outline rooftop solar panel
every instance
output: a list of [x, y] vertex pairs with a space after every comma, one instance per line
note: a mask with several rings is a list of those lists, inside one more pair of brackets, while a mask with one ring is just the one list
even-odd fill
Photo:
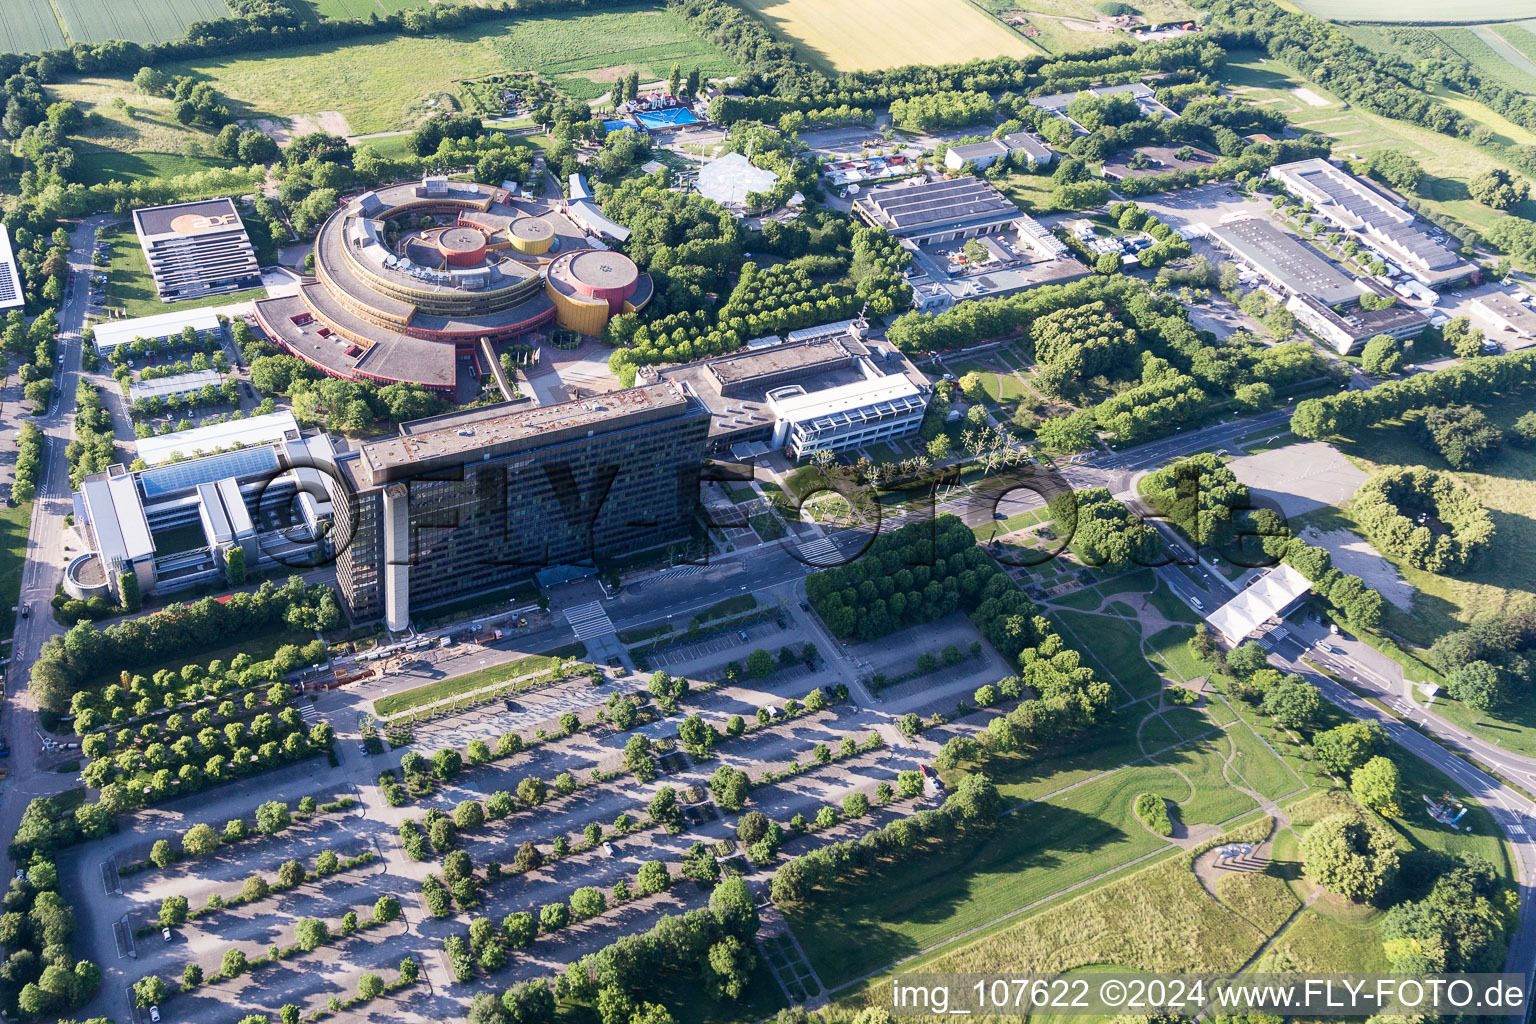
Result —
[[193, 488], [200, 484], [233, 477], [240, 478], [275, 472], [279, 469], [278, 456], [271, 446], [263, 446], [165, 465], [143, 471], [139, 476], [145, 498], [152, 498], [179, 491]]

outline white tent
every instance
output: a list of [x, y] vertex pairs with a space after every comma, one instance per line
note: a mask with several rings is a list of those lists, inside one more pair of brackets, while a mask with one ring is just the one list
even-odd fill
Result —
[[697, 186], [699, 193], [724, 206], [743, 206], [748, 193], [767, 193], [777, 183], [779, 176], [774, 172], [753, 166], [743, 154], [732, 153], [706, 164], [699, 172]]
[[1282, 563], [1266, 573], [1250, 586], [1206, 617], [1206, 621], [1233, 645], [1239, 644], [1253, 631], [1269, 619], [1281, 616], [1291, 609], [1310, 589], [1310, 583], [1294, 568]]

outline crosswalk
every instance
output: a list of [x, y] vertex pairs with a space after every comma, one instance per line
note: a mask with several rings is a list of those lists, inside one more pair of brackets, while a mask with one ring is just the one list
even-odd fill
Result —
[[612, 634], [616, 631], [611, 621], [599, 602], [595, 601], [589, 603], [565, 609], [564, 614], [567, 621], [571, 626], [577, 639], [584, 641], [593, 638]]
[[691, 576], [701, 573], [708, 567], [701, 564], [690, 564], [670, 568], [654, 574], [628, 588], [632, 591], [638, 592], [656, 583]]
[[302, 720], [309, 723], [313, 723], [321, 721], [321, 715], [315, 704], [307, 701], [302, 701], [299, 706], [299, 713]]
[[841, 552], [831, 540], [824, 536], [815, 540], [798, 545], [798, 549], [803, 559], [813, 565], [827, 565], [835, 563], [841, 560]]

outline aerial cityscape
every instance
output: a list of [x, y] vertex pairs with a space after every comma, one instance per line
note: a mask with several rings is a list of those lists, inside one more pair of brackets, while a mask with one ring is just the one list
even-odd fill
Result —
[[0, 819], [10, 874], [0, 914], [0, 1020], [33, 1024], [894, 1024], [897, 1017], [1268, 1024], [1346, 1016], [1381, 1024], [1528, 1018], [1536, 970], [1536, 11], [1526, 0], [1471, 0], [1466, 8], [1354, 0], [5, 0], [0, 5]]

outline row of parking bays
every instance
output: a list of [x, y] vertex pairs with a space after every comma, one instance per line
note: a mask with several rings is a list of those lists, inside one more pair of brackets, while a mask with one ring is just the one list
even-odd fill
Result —
[[787, 620], [762, 621], [742, 629], [722, 633], [710, 639], [677, 645], [646, 655], [647, 662], [655, 669], [685, 663], [709, 655], [732, 650], [785, 631], [789, 628]]

